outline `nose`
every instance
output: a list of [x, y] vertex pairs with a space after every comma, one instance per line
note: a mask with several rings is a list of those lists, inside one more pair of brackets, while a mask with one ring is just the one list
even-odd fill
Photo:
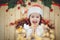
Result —
[[37, 20], [36, 16], [34, 19], [35, 20]]

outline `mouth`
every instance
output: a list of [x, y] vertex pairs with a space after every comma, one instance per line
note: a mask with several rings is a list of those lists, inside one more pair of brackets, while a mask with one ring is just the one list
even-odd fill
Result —
[[38, 22], [36, 21], [31, 21], [35, 24]]

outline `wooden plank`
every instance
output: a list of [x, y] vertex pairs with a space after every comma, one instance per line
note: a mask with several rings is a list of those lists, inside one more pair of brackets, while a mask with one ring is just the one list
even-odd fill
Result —
[[59, 7], [55, 6], [54, 8], [55, 12], [54, 10], [55, 16], [55, 28], [56, 36], [56, 40], [60, 40], [60, 21], [59, 16], [60, 14]]
[[[15, 40], [15, 36], [14, 38], [15, 34], [15, 26], [9, 26], [9, 40]], [[16, 21], [15, 20], [15, 12], [16, 10], [14, 9], [10, 9], [9, 12], [9, 16], [10, 14], [8, 21], [9, 19], [9, 23]], [[15, 10], [15, 11], [14, 11], [14, 10]]]
[[[50, 6], [52, 7], [52, 11], [50, 13], [50, 19], [51, 23], [55, 26], [55, 14], [54, 9], [55, 11], [54, 6], [55, 5]], [[54, 35], [55, 39], [56, 40], [56, 37], [55, 30], [52, 31], [54, 31]]]
[[44, 19], [49, 19], [50, 15], [49, 8], [45, 6], [42, 8], [44, 8], [43, 11], [44, 15]]
[[60, 40], [60, 11], [59, 6], [57, 11], [58, 21], [58, 25], [57, 29], [59, 30], [57, 30], [58, 34], [58, 40]]
[[53, 24], [55, 24], [55, 15], [54, 10], [54, 6], [52, 4], [51, 8], [52, 6], [52, 11], [50, 13], [50, 19]]
[[6, 12], [6, 9], [9, 7], [5, 6], [5, 12], [4, 10], [5, 14], [5, 30], [4, 28], [5, 32], [4, 35], [5, 33], [4, 40], [9, 40], [9, 29], [8, 22], [9, 16], [9, 12]]
[[[15, 20], [20, 19], [20, 13], [21, 9], [20, 4], [18, 5], [14, 8], [13, 14], [15, 14], [15, 19], [17, 19]], [[17, 8], [20, 7], [20, 9]], [[15, 12], [14, 13], [14, 11], [15, 11]]]
[[0, 9], [0, 40], [4, 40], [4, 24], [5, 26], [4, 22], [6, 21], [4, 21], [5, 17], [4, 19], [5, 13], [3, 12], [4, 10], [3, 5]]

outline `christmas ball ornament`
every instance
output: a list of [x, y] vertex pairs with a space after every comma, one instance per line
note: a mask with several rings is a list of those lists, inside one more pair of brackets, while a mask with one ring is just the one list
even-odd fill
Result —
[[9, 9], [6, 9], [6, 11], [7, 13]]
[[28, 5], [31, 5], [30, 1], [29, 3], [28, 1]]
[[12, 23], [11, 21], [10, 25], [14, 25], [13, 21]]
[[54, 31], [51, 29], [50, 28], [50, 33], [54, 34]]
[[20, 8], [21, 7], [18, 7], [18, 11]]
[[17, 30], [17, 33], [21, 33], [22, 31], [22, 26], [19, 26], [19, 28], [15, 30]]
[[54, 34], [50, 34], [50, 38], [53, 39], [54, 39]]
[[50, 9], [50, 12], [53, 12], [53, 9]]

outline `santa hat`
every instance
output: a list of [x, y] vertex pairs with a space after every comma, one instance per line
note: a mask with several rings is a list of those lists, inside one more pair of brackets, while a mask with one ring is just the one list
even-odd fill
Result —
[[29, 19], [29, 17], [32, 13], [36, 13], [35, 12], [39, 14], [43, 17], [43, 12], [41, 8], [36, 6], [32, 6], [34, 7], [29, 8], [27, 14], [28, 12], [27, 16]]

